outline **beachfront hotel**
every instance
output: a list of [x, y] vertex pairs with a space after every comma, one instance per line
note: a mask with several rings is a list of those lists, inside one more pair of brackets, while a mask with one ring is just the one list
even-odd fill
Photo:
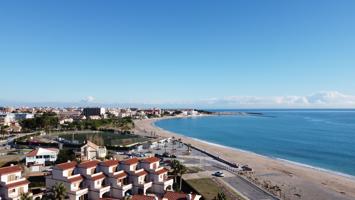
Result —
[[178, 196], [182, 195], [188, 199], [199, 199], [200, 195], [190, 195], [172, 192], [173, 184], [173, 179], [168, 177], [168, 170], [159, 164], [159, 158], [153, 157], [143, 159], [133, 158], [121, 161], [115, 160], [109, 160], [103, 161], [93, 160], [85, 161], [79, 164], [74, 161], [59, 164], [54, 167], [51, 174], [46, 177], [46, 188], [49, 189], [53, 187], [56, 183], [63, 183], [67, 190], [69, 199], [73, 200], [94, 199], [106, 198], [117, 199], [121, 199], [128, 195], [133, 195], [136, 199], [140, 196], [150, 196], [162, 198], [167, 195]]

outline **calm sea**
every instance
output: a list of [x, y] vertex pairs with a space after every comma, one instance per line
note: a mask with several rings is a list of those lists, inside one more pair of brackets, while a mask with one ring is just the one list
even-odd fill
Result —
[[342, 173], [355, 176], [355, 110], [250, 110], [250, 112], [259, 112], [263, 115], [253, 116], [218, 116], [163, 120], [156, 122], [156, 125], [164, 129], [181, 134], [214, 143], [240, 149], [275, 158], [282, 159]]

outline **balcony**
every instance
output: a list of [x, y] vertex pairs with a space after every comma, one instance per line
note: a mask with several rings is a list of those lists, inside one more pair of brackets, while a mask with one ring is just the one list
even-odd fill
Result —
[[132, 189], [133, 185], [132, 187], [132, 184], [128, 184], [126, 185], [122, 185], [118, 186], [123, 190], [126, 191]]
[[70, 191], [69, 193], [74, 194], [76, 196], [81, 196], [87, 194], [88, 194], [88, 188], [79, 188], [79, 189], [74, 191]]
[[146, 189], [151, 187], [153, 183], [151, 182], [147, 182], [145, 183], [138, 183], [138, 185], [137, 185], [139, 188]]
[[95, 188], [94, 190], [98, 191], [100, 195], [101, 198], [102, 196], [102, 195], [110, 191], [110, 186], [104, 186], [100, 188]]

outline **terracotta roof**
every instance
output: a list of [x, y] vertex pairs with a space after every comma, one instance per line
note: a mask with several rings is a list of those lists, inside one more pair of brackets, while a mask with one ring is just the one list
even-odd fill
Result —
[[158, 162], [161, 160], [159, 158], [155, 157], [151, 157], [143, 159], [142, 158], [141, 162], [150, 163]]
[[81, 176], [78, 176], [71, 178], [68, 179], [69, 182], [72, 183], [80, 181], [84, 180], [82, 179], [84, 178], [80, 175]]
[[147, 175], [148, 174], [145, 170], [141, 170], [143, 171], [140, 171], [134, 174], [137, 176]]
[[85, 144], [81, 147], [85, 146], [89, 146], [95, 149], [97, 149], [99, 146], [88, 140], [87, 139], [86, 144]]
[[4, 167], [0, 168], [0, 175], [9, 174], [9, 173], [13, 173], [17, 172], [22, 171], [22, 168], [20, 166], [16, 165], [12, 166]]
[[61, 169], [61, 170], [65, 170], [73, 168], [76, 168], [74, 167], [78, 164], [77, 163], [76, 161], [70, 161], [72, 162], [67, 162], [59, 164], [58, 164], [54, 167]]
[[19, 181], [14, 183], [8, 184], [5, 186], [9, 189], [20, 186], [29, 184], [30, 182], [27, 180], [22, 180], [24, 181]]
[[27, 156], [25, 157], [33, 157], [37, 155], [38, 151], [38, 149], [34, 149], [36, 150], [33, 150], [25, 155]]
[[99, 164], [107, 167], [114, 166], [118, 165], [119, 161], [117, 160], [107, 160], [102, 162]]
[[123, 172], [121, 173], [120, 173], [114, 176], [114, 178], [119, 179], [121, 179], [127, 177], [127, 173]]
[[89, 168], [96, 167], [99, 162], [98, 160], [90, 160], [92, 161], [87, 161], [83, 162], [78, 165], [79, 168]]
[[91, 179], [92, 180], [94, 181], [105, 178], [106, 177], [103, 173], [101, 174], [92, 176]]
[[[175, 192], [167, 191], [164, 196], [163, 198], [165, 198], [169, 200], [186, 200], [187, 194], [179, 192]], [[194, 194], [192, 194], [192, 199], [194, 199], [196, 195]]]
[[132, 200], [154, 200], [155, 198], [151, 196], [139, 195], [133, 195], [132, 198]]
[[138, 163], [139, 159], [138, 161], [138, 158], [133, 158], [129, 159], [121, 161], [121, 163], [128, 165], [130, 165]]
[[165, 168], [163, 168], [158, 170], [154, 172], [152, 173], [154, 174], [158, 174], [159, 175], [167, 172], [169, 171]]
[[[39, 150], [39, 148], [38, 148], [36, 149], [35, 149], [30, 152], [26, 154], [26, 157], [33, 157], [37, 155]], [[57, 152], [60, 150], [53, 148], [41, 148], [43, 149], [51, 151]]]

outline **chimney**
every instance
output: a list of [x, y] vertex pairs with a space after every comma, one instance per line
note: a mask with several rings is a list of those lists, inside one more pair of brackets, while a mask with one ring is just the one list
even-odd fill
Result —
[[72, 161], [68, 160], [67, 163], [70, 163]]
[[11, 167], [15, 165], [14, 164], [10, 164]]
[[192, 194], [187, 194], [186, 199], [188, 200], [192, 200]]

